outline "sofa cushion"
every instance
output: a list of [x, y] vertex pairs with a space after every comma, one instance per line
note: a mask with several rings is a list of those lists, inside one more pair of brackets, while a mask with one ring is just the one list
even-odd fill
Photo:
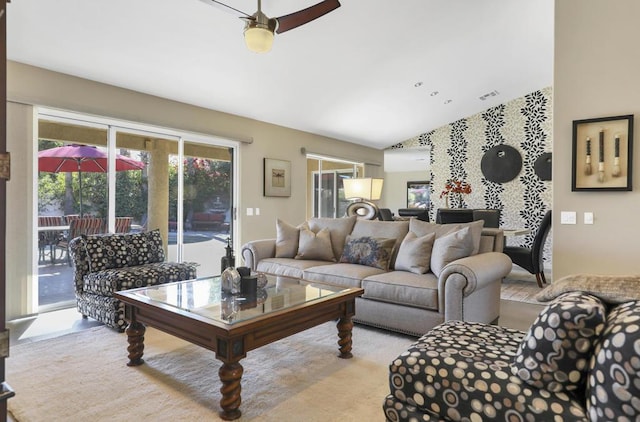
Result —
[[346, 237], [351, 233], [357, 218], [355, 215], [350, 217], [338, 218], [312, 218], [308, 220], [308, 226], [312, 231], [317, 232], [326, 227], [331, 233], [331, 241], [335, 259], [338, 260], [342, 254]]
[[294, 258], [298, 251], [299, 237], [300, 227], [293, 226], [277, 218], [276, 225], [276, 234], [275, 257], [278, 258]]
[[430, 263], [432, 250], [436, 235], [432, 233], [418, 238], [414, 232], [408, 232], [400, 245], [396, 258], [394, 268], [397, 270], [403, 270], [412, 272], [418, 274], [423, 274], [428, 272], [430, 268]]
[[336, 261], [332, 249], [330, 230], [325, 227], [316, 233], [307, 228], [301, 228], [298, 249], [295, 259], [312, 260], [318, 260], [334, 262]]
[[196, 264], [185, 262], [181, 263], [171, 262], [164, 262], [162, 263], [154, 263], [122, 268], [113, 268], [91, 273], [85, 276], [83, 288], [84, 292], [107, 296], [112, 296], [113, 293], [117, 291], [178, 281], [192, 279], [196, 277]]
[[470, 256], [473, 249], [473, 243], [469, 227], [468, 226], [440, 237], [436, 237], [432, 250], [430, 266], [433, 273], [438, 277], [446, 265], [458, 259]]
[[[390, 366], [390, 380], [391, 394], [399, 401], [418, 408], [425, 413], [444, 416], [424, 419], [432, 420], [453, 420], [482, 421], [588, 421], [583, 404], [572, 395], [562, 392], [557, 393], [538, 389], [528, 385], [519, 378], [510, 374], [509, 365], [516, 353], [524, 333], [509, 328], [485, 324], [453, 320], [437, 326], [393, 360]], [[408, 420], [401, 416], [398, 420]]]
[[296, 278], [303, 278], [303, 271], [307, 268], [333, 264], [332, 262], [315, 260], [297, 260], [293, 258], [268, 258], [262, 260], [257, 264], [256, 271], [271, 274], [291, 277]]
[[339, 262], [370, 266], [384, 270], [388, 270], [391, 260], [393, 250], [396, 243], [396, 238], [388, 238], [358, 237], [348, 236], [342, 255]]
[[403, 271], [392, 271], [367, 277], [362, 282], [362, 287], [365, 291], [362, 297], [370, 299], [431, 310], [438, 310], [438, 280], [436, 276], [430, 273], [426, 274], [416, 274]]
[[602, 301], [593, 296], [579, 292], [573, 292], [558, 297], [542, 310], [528, 331], [519, 348], [518, 353], [512, 364], [512, 373], [527, 383], [541, 389], [556, 392], [565, 391], [574, 391], [583, 389], [586, 378], [589, 361], [593, 351], [595, 342], [603, 329], [606, 316], [606, 309]]
[[462, 228], [469, 227], [472, 238], [472, 247], [471, 256], [479, 253], [481, 244], [483, 225], [483, 221], [476, 221], [468, 223], [443, 224], [439, 224], [421, 221], [416, 219], [411, 219], [409, 223], [409, 230], [415, 233], [419, 237], [423, 236], [430, 233], [435, 233], [437, 238], [456, 231]]
[[458, 229], [457, 224], [440, 224], [418, 220], [413, 218], [409, 220], [409, 231], [415, 234], [420, 237], [433, 233], [438, 237], [440, 237]]
[[302, 278], [309, 281], [315, 281], [349, 287], [361, 287], [362, 280], [370, 276], [386, 272], [378, 268], [358, 264], [340, 263], [311, 267], [304, 270]]
[[587, 383], [587, 409], [592, 421], [599, 421], [603, 420], [612, 421], [640, 421], [640, 301], [632, 301], [617, 306], [610, 311], [607, 317], [606, 326], [596, 344], [594, 352], [589, 365], [589, 373]]

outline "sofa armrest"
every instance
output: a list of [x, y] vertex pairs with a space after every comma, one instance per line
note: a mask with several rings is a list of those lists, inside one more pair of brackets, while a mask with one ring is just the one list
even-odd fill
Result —
[[499, 228], [494, 228], [484, 227], [482, 230], [482, 234], [480, 248], [480, 253], [493, 252], [503, 252], [504, 244], [505, 242], [503, 229]]
[[276, 239], [262, 239], [248, 242], [244, 244], [241, 249], [241, 254], [245, 265], [255, 271], [259, 262], [264, 259], [275, 257], [275, 251]]
[[444, 314], [445, 321], [453, 319], [464, 320], [463, 305], [464, 299], [472, 294], [497, 283], [501, 283], [502, 279], [509, 274], [512, 269], [512, 261], [506, 254], [499, 252], [488, 252], [459, 259], [448, 264], [441, 272], [438, 283], [438, 296], [440, 313]]

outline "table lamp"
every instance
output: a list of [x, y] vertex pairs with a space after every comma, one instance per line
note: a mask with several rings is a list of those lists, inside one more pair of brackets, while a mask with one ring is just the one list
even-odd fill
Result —
[[347, 216], [351, 216], [355, 215], [359, 218], [372, 220], [376, 218], [378, 213], [378, 207], [371, 201], [380, 199], [383, 185], [383, 179], [368, 178], [343, 179], [345, 199], [350, 200], [357, 200], [348, 206], [346, 212]]

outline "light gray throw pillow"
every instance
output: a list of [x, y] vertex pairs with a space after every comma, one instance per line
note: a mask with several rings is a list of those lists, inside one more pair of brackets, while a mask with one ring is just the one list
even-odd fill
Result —
[[422, 221], [415, 218], [410, 218], [409, 230], [414, 233], [419, 237], [423, 236], [429, 233], [435, 233], [437, 238], [459, 230], [465, 227], [469, 227], [471, 232], [473, 249], [472, 250], [471, 255], [475, 255], [479, 252], [480, 248], [483, 226], [483, 220], [465, 223], [440, 224]]
[[276, 227], [276, 241], [275, 258], [293, 258], [297, 255], [298, 248], [300, 227], [293, 226], [277, 218]]
[[331, 241], [331, 233], [328, 228], [324, 228], [316, 233], [305, 227], [300, 228], [300, 235], [299, 239], [298, 252], [294, 259], [311, 260], [319, 260], [335, 262], [336, 260], [333, 251]]
[[438, 277], [446, 265], [458, 259], [470, 256], [473, 250], [473, 242], [469, 226], [435, 239], [432, 251], [431, 260], [431, 271]]
[[429, 271], [432, 251], [435, 239], [435, 233], [426, 234], [425, 236], [419, 237], [414, 232], [408, 232], [400, 245], [395, 264], [395, 269], [407, 271], [418, 274], [424, 274]]
[[317, 232], [326, 227], [331, 233], [331, 241], [335, 259], [338, 260], [342, 254], [343, 249], [346, 241], [346, 237], [350, 234], [356, 222], [357, 216], [350, 216], [352, 217], [336, 218], [312, 218], [308, 220], [308, 226], [312, 231]]

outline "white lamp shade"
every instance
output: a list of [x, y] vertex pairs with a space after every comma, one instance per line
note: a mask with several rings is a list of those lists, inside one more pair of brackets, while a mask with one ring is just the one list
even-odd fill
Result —
[[268, 29], [260, 27], [250, 27], [245, 30], [244, 35], [246, 45], [248, 49], [254, 52], [261, 53], [269, 52], [272, 46], [274, 38], [274, 33]]
[[345, 198], [348, 199], [379, 200], [381, 197], [383, 183], [383, 179], [365, 178], [356, 178], [352, 179], [343, 179]]

